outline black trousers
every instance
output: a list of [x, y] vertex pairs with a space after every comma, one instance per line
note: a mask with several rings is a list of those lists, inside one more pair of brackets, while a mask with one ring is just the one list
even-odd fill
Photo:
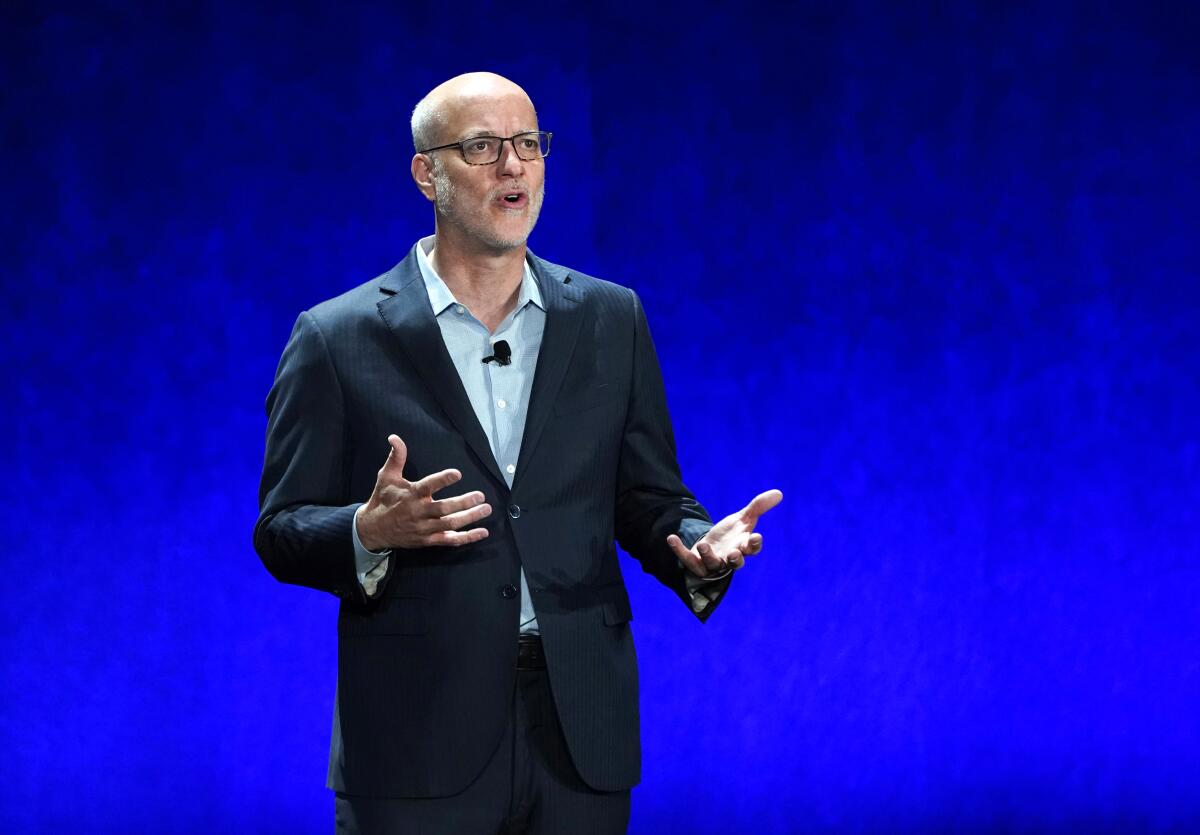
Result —
[[336, 832], [340, 835], [560, 835], [621, 835], [627, 831], [630, 809], [630, 792], [595, 792], [581, 780], [570, 757], [554, 705], [546, 670], [518, 670], [509, 726], [489, 763], [469, 787], [453, 797], [421, 799], [370, 798], [336, 794]]

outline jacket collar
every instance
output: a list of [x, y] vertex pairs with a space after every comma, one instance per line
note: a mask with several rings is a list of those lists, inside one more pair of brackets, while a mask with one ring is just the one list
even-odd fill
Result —
[[[469, 446], [483, 468], [490, 473], [500, 489], [507, 493], [508, 489], [441, 336], [418, 263], [415, 245], [405, 259], [379, 278], [379, 289], [383, 297], [377, 304], [379, 315], [395, 336], [423, 383]], [[546, 311], [546, 323], [534, 377], [518, 463], [516, 487], [536, 447], [564, 379], [579, 333], [583, 292], [574, 284], [569, 270], [541, 259], [529, 252], [528, 260]]]

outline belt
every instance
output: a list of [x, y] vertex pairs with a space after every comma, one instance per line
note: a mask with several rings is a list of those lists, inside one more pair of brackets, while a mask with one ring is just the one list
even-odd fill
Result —
[[540, 670], [546, 668], [545, 656], [540, 636], [531, 634], [520, 634], [518, 645], [517, 670]]

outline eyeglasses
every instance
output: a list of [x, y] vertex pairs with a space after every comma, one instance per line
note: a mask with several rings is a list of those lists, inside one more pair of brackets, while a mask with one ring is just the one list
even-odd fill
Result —
[[540, 131], [522, 132], [506, 138], [494, 136], [475, 136], [458, 142], [426, 149], [418, 152], [424, 154], [446, 149], [458, 148], [465, 162], [472, 165], [487, 165], [496, 163], [499, 159], [504, 143], [511, 142], [518, 157], [525, 161], [536, 161], [548, 156], [552, 133]]

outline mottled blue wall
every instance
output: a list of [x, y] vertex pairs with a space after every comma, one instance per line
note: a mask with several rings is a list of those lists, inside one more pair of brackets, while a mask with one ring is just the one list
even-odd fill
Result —
[[897, 4], [533, 7], [506, 2], [267, 7], [104, 3], [76, 10], [50, 3], [4, 7], [0, 366], [3, 370], [3, 597], [0, 603], [0, 822], [11, 832], [327, 832], [333, 823], [323, 775], [334, 684], [334, 599], [273, 582], [250, 548], [264, 427], [263, 400], [296, 312], [391, 267], [433, 221], [408, 177], [407, 111], [435, 83], [464, 70], [493, 68], [526, 85], [555, 139], [545, 212], [531, 244], [540, 255], [634, 286], [644, 297], [665, 370], [685, 477], [714, 513], [731, 512], [761, 488], [781, 487], [786, 502], [763, 522], [768, 545], [706, 627], [627, 561], [642, 670], [646, 779], [634, 798], [633, 833], [1160, 830], [1200, 829], [1200, 514], [1200, 250], [1200, 14], [1194, 4], [944, 4], [934, 12]]

